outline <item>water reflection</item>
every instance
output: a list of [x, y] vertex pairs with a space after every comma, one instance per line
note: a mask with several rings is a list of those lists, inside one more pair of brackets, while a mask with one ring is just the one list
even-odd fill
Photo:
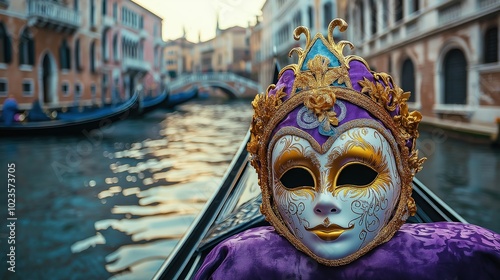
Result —
[[[106, 270], [115, 275], [110, 279], [136, 279], [151, 278], [182, 236], [218, 186], [228, 164], [232, 159], [247, 130], [251, 115], [248, 102], [221, 104], [207, 107], [202, 104], [191, 104], [180, 111], [169, 113], [161, 123], [159, 131], [161, 139], [149, 139], [133, 143], [114, 143], [115, 150], [102, 153], [105, 158], [116, 160], [109, 165], [109, 170], [116, 175], [105, 179], [107, 186], [96, 195], [104, 204], [107, 198], [119, 196], [135, 198], [128, 204], [115, 204], [111, 210], [112, 214], [120, 216], [120, 218], [98, 220], [93, 224], [97, 234], [73, 243], [72, 252], [78, 254], [95, 246], [107, 246], [107, 236], [112, 236], [119, 232], [130, 237], [130, 243], [120, 245], [118, 249], [106, 256]], [[119, 179], [124, 177], [128, 186], [124, 188]]]
[[500, 180], [500, 150], [491, 148], [488, 144], [473, 144], [446, 137], [438, 128], [428, 132], [422, 132], [419, 147], [424, 156], [428, 157], [423, 169], [417, 176], [420, 180], [468, 221], [496, 231], [500, 233], [500, 220], [497, 215], [500, 211], [500, 190], [497, 185]]

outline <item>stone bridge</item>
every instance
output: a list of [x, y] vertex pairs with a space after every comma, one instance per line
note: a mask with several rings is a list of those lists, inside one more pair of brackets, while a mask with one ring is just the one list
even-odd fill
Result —
[[225, 93], [232, 98], [244, 98], [253, 97], [258, 93], [262, 92], [263, 90], [260, 85], [256, 82], [247, 78], [228, 72], [211, 72], [209, 73], [204, 73], [184, 74], [178, 77], [174, 80], [168, 83], [171, 92], [182, 90], [196, 85], [199, 87], [211, 87], [220, 89]]

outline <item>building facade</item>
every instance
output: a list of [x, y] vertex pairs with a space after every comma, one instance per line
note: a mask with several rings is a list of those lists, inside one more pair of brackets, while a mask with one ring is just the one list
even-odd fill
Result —
[[170, 78], [175, 78], [183, 73], [193, 73], [194, 62], [193, 51], [195, 43], [188, 41], [184, 35], [183, 37], [173, 40], [167, 41], [164, 51], [165, 66], [168, 72]]
[[166, 74], [163, 59], [165, 43], [162, 39], [162, 18], [132, 1], [128, 0], [100, 0], [102, 4], [102, 51], [102, 59], [103, 63], [101, 71], [102, 90], [103, 95], [108, 98], [122, 100], [130, 97], [138, 87], [142, 88], [147, 95], [158, 95], [163, 88], [163, 80]]
[[216, 36], [213, 38], [203, 42], [193, 43], [187, 40], [184, 36], [175, 40], [168, 41], [164, 53], [166, 69], [171, 73], [169, 77], [173, 78], [185, 73], [220, 72], [232, 72], [244, 76], [250, 76], [250, 54], [248, 38], [248, 29], [238, 26], [231, 27], [223, 30], [219, 29], [217, 23]]
[[410, 107], [417, 109], [428, 119], [450, 119], [462, 122], [487, 123], [494, 123], [496, 118], [500, 117], [500, 69], [498, 40], [500, 20], [500, 0], [443, 0], [439, 1], [399, 0], [363, 0], [361, 1], [341, 1], [341, 16], [347, 19], [350, 26], [345, 37], [355, 45], [355, 53], [365, 58], [374, 70], [391, 73], [396, 82], [405, 90], [411, 91]]
[[[125, 85], [118, 89], [118, 94], [125, 98], [129, 95], [126, 90], [132, 83], [124, 83], [123, 80], [137, 80], [137, 72], [153, 84], [159, 79], [163, 68], [160, 64], [163, 44], [161, 37], [161, 18], [155, 15], [129, 0], [61, 0], [57, 1], [41, 0], [27, 0], [13, 1], [0, 1], [0, 105], [9, 95], [17, 99], [20, 109], [29, 109], [34, 101], [39, 101], [44, 108], [67, 107], [77, 105], [97, 105], [112, 101], [111, 90], [113, 80], [118, 79], [117, 84]], [[139, 49], [140, 45], [131, 46], [123, 37], [132, 33], [143, 40], [142, 52]], [[146, 71], [130, 71], [138, 61], [127, 58], [137, 58], [144, 52], [142, 64], [151, 65]], [[117, 47], [112, 45], [115, 38]]]
[[[295, 28], [301, 25], [308, 27], [313, 35], [318, 32], [326, 35], [329, 23], [333, 18], [337, 17], [337, 1], [333, 0], [295, 0], [291, 1], [283, 0], [267, 0], [262, 7], [262, 20], [259, 24], [262, 26], [256, 30], [261, 32], [260, 56], [255, 63], [260, 65], [258, 80], [262, 87], [266, 88], [272, 81], [275, 59], [283, 66], [297, 61], [296, 57], [288, 58], [288, 53], [292, 48], [305, 45], [305, 40], [303, 35], [299, 41], [294, 40], [293, 36], [293, 32]], [[338, 32], [335, 32], [334, 37], [340, 36]]]
[[246, 75], [249, 72], [246, 66], [250, 58], [247, 36], [247, 29], [239, 26], [235, 26], [222, 30], [217, 27], [216, 36], [208, 41], [197, 43], [194, 48], [194, 56], [196, 59], [194, 62], [194, 70], [198, 72], [231, 72], [242, 75]]
[[[99, 86], [99, 74], [95, 70], [99, 54], [95, 52], [83, 51], [97, 48], [100, 44], [100, 37], [98, 32], [92, 28], [94, 23], [90, 21], [90, 2], [72, 3], [66, 4], [54, 1], [29, 0], [31, 1], [2, 1], [0, 11], [0, 104], [10, 95], [16, 98], [21, 109], [29, 109], [33, 101], [38, 100], [45, 106], [50, 107], [62, 104], [68, 105], [83, 100], [93, 100], [97, 102], [97, 91], [91, 91]], [[82, 11], [88, 11], [85, 16]], [[89, 67], [92, 63], [94, 68]]]

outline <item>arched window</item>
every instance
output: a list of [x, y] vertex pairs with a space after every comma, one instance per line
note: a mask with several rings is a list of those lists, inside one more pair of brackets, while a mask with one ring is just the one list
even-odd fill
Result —
[[404, 11], [404, 6], [403, 6], [404, 1], [402, 0], [395, 0], [394, 3], [394, 7], [395, 17], [394, 19], [396, 23], [403, 19]]
[[407, 58], [403, 63], [401, 70], [401, 87], [405, 92], [409, 91], [411, 94], [408, 101], [411, 102], [415, 102], [416, 98], [415, 99], [416, 94], [415, 87], [415, 76], [414, 67], [413, 63], [411, 59]]
[[80, 43], [80, 39], [76, 39], [75, 44], [74, 54], [75, 56], [75, 66], [76, 70], [80, 71], [83, 69], [81, 63], [81, 58]]
[[118, 34], [114, 34], [113, 39], [113, 43], [112, 41], [113, 47], [113, 56], [115, 61], [118, 61], [119, 57], [118, 50]]
[[495, 26], [487, 29], [484, 36], [484, 63], [490, 63], [497, 62], [498, 60], [498, 28]]
[[443, 100], [445, 104], [466, 104], [467, 94], [467, 63], [464, 55], [462, 51], [458, 49], [452, 49], [445, 55], [443, 64], [444, 74], [443, 72], [444, 86], [444, 100]]
[[127, 40], [124, 38], [122, 38], [121, 43], [121, 52], [123, 57], [126, 57], [127, 55], [126, 44], [127, 46]]
[[102, 46], [102, 51], [103, 59], [106, 63], [109, 59], [109, 48], [107, 40], [108, 34], [109, 29], [106, 29], [102, 34], [102, 38], [101, 42]]
[[381, 10], [382, 16], [382, 25], [385, 27], [390, 25], [389, 18], [389, 14], [390, 12], [388, 7], [389, 1], [387, 0], [383, 0], [382, 3], [382, 12]]
[[102, 0], [102, 15], [106, 15], [107, 13], [107, 2], [106, 0]]
[[364, 29], [365, 31], [365, 25], [364, 10], [364, 6], [363, 1], [360, 1], [359, 4], [358, 9], [360, 18], [359, 33], [360, 39], [363, 40], [363, 34], [365, 34]]
[[70, 49], [65, 38], [63, 40], [60, 47], [59, 48], [59, 52], [60, 68], [63, 69], [69, 70], [71, 67], [71, 58]]
[[95, 41], [93, 41], [90, 46], [90, 71], [91, 73], [95, 73], [96, 72], [95, 65]]
[[378, 11], [377, 10], [377, 5], [374, 0], [372, 0], [370, 1], [371, 19], [371, 33], [372, 35], [377, 33], [377, 25], [378, 21], [377, 16]]
[[325, 29], [329, 27], [328, 26], [330, 22], [334, 17], [333, 16], [332, 3], [330, 2], [328, 2], [323, 5], [324, 19], [323, 18], [324, 26]]
[[12, 49], [10, 36], [8, 34], [5, 28], [3, 23], [0, 23], [0, 63], [10, 63], [12, 60]]
[[313, 13], [313, 9], [310, 5], [308, 8], [308, 9], [309, 26], [312, 28], [314, 26], [313, 21], [314, 23]]
[[90, 26], [94, 27], [96, 23], [95, 20], [95, 2], [94, 0], [90, 0], [90, 10], [89, 8], [90, 16]]
[[27, 27], [22, 32], [19, 45], [19, 64], [22, 65], [34, 65], [34, 41], [32, 35]]

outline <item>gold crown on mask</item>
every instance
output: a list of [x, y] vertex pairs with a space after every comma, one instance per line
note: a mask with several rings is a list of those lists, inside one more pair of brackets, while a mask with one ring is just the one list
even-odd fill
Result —
[[[377, 121], [381, 122], [394, 138], [400, 155], [401, 189], [400, 199], [391, 219], [381, 231], [375, 240], [352, 256], [341, 260], [330, 261], [312, 256], [320, 262], [327, 265], [343, 265], [356, 259], [378, 245], [389, 240], [409, 216], [416, 213], [415, 202], [411, 196], [413, 176], [422, 168], [425, 158], [419, 158], [415, 142], [419, 135], [417, 128], [423, 116], [417, 111], [409, 112], [407, 103], [410, 93], [402, 90], [388, 74], [371, 71], [366, 60], [354, 55], [343, 56], [344, 46], [355, 47], [347, 41], [334, 42], [333, 30], [338, 27], [341, 32], [347, 30], [347, 23], [341, 19], [335, 19], [329, 23], [327, 40], [322, 34], [316, 34], [312, 39], [308, 28], [300, 26], [293, 31], [294, 39], [299, 40], [301, 35], [305, 34], [306, 44], [305, 50], [299, 47], [293, 48], [289, 53], [290, 58], [294, 52], [298, 54], [298, 63], [285, 66], [279, 73], [277, 85], [271, 84], [264, 93], [258, 94], [252, 102], [254, 113], [250, 130], [252, 135], [247, 147], [251, 157], [250, 162], [257, 171], [263, 199], [261, 206], [261, 211], [269, 222], [296, 247], [310, 255], [310, 251], [298, 242], [287, 229], [271, 199], [272, 196], [268, 146], [276, 129], [287, 115], [299, 106], [305, 106], [317, 119], [326, 135], [337, 128], [342, 120], [333, 110], [338, 99], [348, 102], [367, 112]], [[350, 75], [350, 64], [355, 60], [366, 67], [367, 75], [358, 78], [354, 85]], [[290, 90], [286, 85], [287, 76], [293, 70], [293, 83]], [[314, 49], [317, 42], [321, 49]]]
[[[299, 40], [302, 33], [306, 38], [306, 50], [298, 47], [292, 49], [289, 53], [290, 58], [294, 52], [298, 54], [298, 64], [288, 65], [281, 69], [278, 78], [287, 70], [291, 69], [295, 74], [295, 80], [290, 96], [306, 93], [303, 104], [317, 116], [320, 122], [326, 117], [332, 126], [338, 126], [338, 120], [332, 109], [337, 97], [332, 89], [332, 83], [342, 84], [352, 89], [351, 80], [349, 76], [349, 62], [355, 59], [363, 63], [369, 69], [368, 63], [361, 57], [353, 55], [343, 57], [343, 49], [348, 44], [352, 50], [354, 46], [351, 42], [343, 40], [336, 44], [333, 38], [333, 31], [337, 26], [342, 33], [347, 29], [347, 23], [342, 19], [337, 18], [331, 21], [328, 27], [328, 42], [319, 32], [312, 41], [308, 27], [300, 26], [294, 30], [294, 39]], [[375, 83], [365, 77], [358, 83], [362, 88], [360, 93], [370, 98], [373, 103], [368, 106], [362, 106], [370, 112], [376, 111], [380, 112], [384, 110], [388, 113], [400, 110], [390, 121], [387, 117], [381, 120], [385, 123], [392, 122], [397, 129], [396, 134], [400, 134], [401, 140], [405, 141], [401, 153], [409, 154], [408, 163], [412, 177], [421, 169], [425, 158], [418, 158], [418, 151], [416, 147], [416, 141], [419, 135], [417, 128], [422, 118], [421, 112], [415, 111], [409, 112], [407, 101], [411, 92], [405, 92], [395, 84], [391, 76], [385, 73], [372, 72]], [[258, 94], [252, 102], [254, 113], [251, 125], [251, 139], [246, 148], [252, 154], [251, 163], [260, 175], [261, 160], [259, 148], [264, 149], [269, 139], [263, 139], [267, 131], [267, 137], [274, 127], [269, 125], [272, 119], [276, 119], [278, 112], [283, 110], [288, 101], [282, 101], [286, 95], [282, 88], [276, 89], [276, 84], [271, 84], [264, 93]], [[321, 55], [317, 55], [307, 63], [307, 70], [303, 71], [303, 65], [307, 55], [316, 39], [322, 40], [327, 49], [340, 61], [339, 67], [328, 67], [329, 59]], [[406, 141], [411, 141], [411, 149], [406, 146]], [[276, 90], [275, 94], [270, 94], [271, 90]], [[410, 212], [415, 213], [416, 208]]]

